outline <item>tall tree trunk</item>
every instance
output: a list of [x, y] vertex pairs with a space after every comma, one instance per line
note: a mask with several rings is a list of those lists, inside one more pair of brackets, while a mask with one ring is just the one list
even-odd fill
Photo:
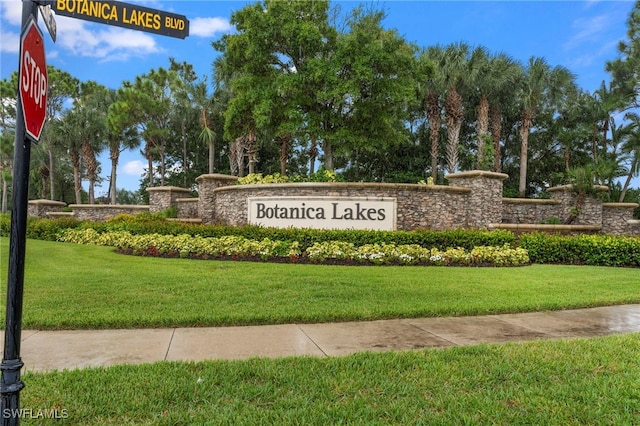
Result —
[[6, 213], [8, 209], [8, 183], [6, 179], [4, 179], [4, 176], [0, 176], [0, 178], [2, 181], [2, 192], [1, 211], [2, 213]]
[[494, 146], [494, 160], [493, 171], [497, 172], [501, 172], [501, 148], [500, 141], [501, 137], [502, 115], [500, 107], [497, 105], [492, 105], [490, 110], [491, 118], [491, 134]]
[[81, 191], [81, 180], [80, 173], [81, 175], [80, 166], [80, 155], [76, 152], [72, 151], [70, 154], [71, 159], [73, 168], [74, 184], [74, 188], [75, 198], [76, 204], [82, 204]]
[[621, 203], [623, 203], [627, 192], [633, 177], [633, 171], [632, 173], [633, 168], [631, 168], [631, 169], [627, 175], [625, 182], [622, 188], [622, 190], [620, 194], [619, 201]]
[[431, 176], [434, 182], [437, 182], [438, 174], [439, 137], [441, 124], [441, 108], [439, 104], [439, 94], [432, 92], [426, 95], [427, 114], [429, 122], [430, 135], [429, 133], [430, 143], [431, 167]]
[[110, 198], [110, 203], [113, 205], [117, 204], [117, 186], [116, 182], [117, 178], [117, 167], [119, 160], [120, 151], [118, 146], [111, 146], [110, 149], [111, 171], [110, 176], [109, 194]]
[[189, 169], [187, 146], [186, 124], [184, 120], [181, 124], [182, 153], [183, 173], [183, 187], [188, 189], [188, 180], [187, 182]]
[[54, 157], [53, 153], [51, 149], [48, 149], [49, 163], [49, 182], [50, 200], [55, 200], [55, 184], [54, 163]]
[[95, 204], [95, 182], [98, 176], [97, 175], [98, 163], [95, 156], [95, 153], [88, 140], [83, 140], [81, 147], [82, 151], [82, 155], [87, 171], [87, 177], [89, 184], [89, 192], [88, 190], [89, 201], [88, 199], [89, 204]]
[[45, 199], [46, 198], [47, 188], [47, 179], [49, 175], [49, 171], [45, 165], [42, 165], [40, 169], [41, 181], [41, 196], [40, 194], [41, 199]]
[[486, 95], [481, 95], [478, 109], [477, 124], [477, 136], [478, 140], [477, 151], [477, 163], [479, 168], [482, 168], [484, 161], [484, 145], [486, 136], [488, 136], [489, 132], [489, 103], [488, 99]]
[[209, 174], [213, 174], [214, 172], [215, 149], [215, 144], [213, 140], [209, 141], [208, 166]]
[[525, 111], [522, 117], [522, 121], [520, 129], [521, 147], [520, 162], [519, 185], [519, 197], [524, 198], [526, 194], [527, 173], [528, 151], [528, 142], [529, 132], [532, 124], [533, 114], [529, 111]]
[[280, 145], [280, 173], [285, 176], [287, 172], [287, 162], [289, 154], [289, 146], [291, 138], [291, 134], [286, 134], [279, 137]]
[[145, 145], [145, 155], [147, 159], [148, 163], [148, 181], [149, 187], [153, 187], [154, 185], [153, 174], [153, 170], [152, 147], [152, 143], [151, 141], [147, 141]]
[[317, 157], [318, 153], [317, 142], [316, 138], [313, 134], [311, 137], [311, 145], [309, 149], [309, 174], [311, 174], [315, 173], [315, 164]]
[[165, 186], [166, 165], [166, 157], [164, 145], [161, 145], [160, 152], [160, 157], [161, 177], [160, 175], [161, 180], [160, 184], [161, 186]]
[[257, 137], [255, 131], [251, 131], [247, 137], [247, 149], [249, 165], [249, 174], [254, 174], [256, 171], [256, 165], [257, 161], [256, 154], [256, 146], [255, 148]]
[[332, 144], [329, 140], [324, 140], [323, 143], [324, 159], [324, 163], [325, 169], [330, 171], [334, 171], [333, 150]]

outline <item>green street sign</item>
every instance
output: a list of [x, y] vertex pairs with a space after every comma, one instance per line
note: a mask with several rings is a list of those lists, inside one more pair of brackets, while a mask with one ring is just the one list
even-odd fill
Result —
[[69, 17], [131, 29], [177, 38], [183, 39], [189, 35], [189, 22], [185, 16], [131, 4], [115, 1], [71, 0], [50, 0], [45, 3], [51, 5], [56, 14]]

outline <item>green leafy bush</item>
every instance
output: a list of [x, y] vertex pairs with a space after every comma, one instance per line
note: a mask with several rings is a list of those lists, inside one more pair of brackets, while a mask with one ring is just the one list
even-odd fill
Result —
[[541, 263], [585, 264], [603, 266], [640, 266], [640, 237], [619, 237], [600, 235], [587, 235], [573, 236], [551, 235], [539, 233], [521, 235], [519, 245], [528, 251], [532, 262]]

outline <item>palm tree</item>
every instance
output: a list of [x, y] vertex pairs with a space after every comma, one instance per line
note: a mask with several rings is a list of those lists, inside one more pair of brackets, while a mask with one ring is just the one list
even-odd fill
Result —
[[447, 147], [446, 151], [447, 167], [450, 173], [454, 173], [458, 166], [458, 155], [459, 137], [464, 114], [463, 99], [460, 93], [465, 83], [465, 79], [468, 75], [469, 65], [469, 46], [463, 43], [455, 43], [445, 47], [443, 60], [444, 64], [443, 70], [446, 92], [444, 108], [445, 108], [445, 118], [447, 129]]
[[[501, 153], [502, 111], [514, 102], [513, 91], [518, 79], [521, 75], [522, 68], [520, 64], [505, 53], [499, 53], [489, 57], [488, 72], [483, 80], [479, 82], [480, 100], [478, 115], [478, 128], [479, 144], [483, 143], [489, 132], [488, 126], [490, 125], [490, 132], [494, 156], [492, 169], [497, 172], [501, 169], [500, 163]], [[481, 164], [483, 150], [479, 145], [478, 151], [479, 157], [477, 163]]]
[[109, 156], [111, 163], [111, 167], [109, 187], [109, 196], [111, 204], [117, 204], [117, 168], [120, 154], [125, 150], [139, 147], [141, 142], [136, 128], [121, 121], [116, 119], [114, 108], [111, 107], [117, 102], [117, 92], [112, 90], [109, 93], [110, 100], [109, 102], [110, 106], [107, 115], [107, 128], [106, 137], [109, 150]]
[[539, 105], [545, 96], [551, 103], [558, 99], [567, 85], [573, 84], [573, 75], [565, 68], [559, 66], [551, 68], [544, 58], [531, 57], [525, 67], [519, 90], [519, 100], [521, 107], [519, 135], [521, 142], [519, 186], [519, 197], [525, 197], [526, 193], [528, 150], [528, 140], [531, 127], [536, 116]]
[[438, 175], [439, 136], [442, 118], [441, 114], [443, 109], [441, 98], [444, 91], [444, 76], [442, 69], [444, 49], [439, 46], [433, 46], [422, 52], [420, 59], [421, 68], [425, 68], [431, 64], [436, 65], [431, 67], [433, 71], [425, 83], [425, 108], [430, 130], [429, 135], [431, 151], [431, 177], [436, 183]]

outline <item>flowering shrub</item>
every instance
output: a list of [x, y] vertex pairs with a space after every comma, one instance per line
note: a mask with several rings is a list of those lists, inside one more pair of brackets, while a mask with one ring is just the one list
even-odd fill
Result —
[[256, 184], [271, 184], [278, 183], [301, 182], [335, 182], [339, 180], [339, 176], [335, 172], [321, 168], [320, 170], [307, 176], [302, 176], [298, 175], [288, 176], [277, 173], [266, 175], [263, 176], [261, 173], [254, 173], [238, 179], [237, 184], [241, 185]]
[[134, 235], [126, 231], [118, 231], [99, 233], [92, 229], [67, 229], [58, 236], [59, 241], [81, 244], [91, 244], [116, 247], [123, 251], [138, 255], [211, 258], [229, 256], [234, 258], [241, 257], [258, 257], [264, 260], [272, 258], [287, 258], [296, 260], [304, 255], [309, 261], [320, 263], [331, 259], [353, 262], [374, 264], [475, 265], [517, 266], [529, 263], [529, 258], [526, 250], [519, 248], [513, 249], [507, 244], [501, 247], [478, 246], [470, 251], [463, 248], [450, 248], [443, 251], [436, 248], [428, 249], [415, 244], [401, 245], [383, 243], [379, 244], [368, 244], [357, 247], [351, 242], [333, 241], [316, 243], [309, 247], [302, 254], [299, 242], [277, 241], [266, 238], [259, 241], [237, 236], [227, 236], [212, 238], [182, 234], [176, 236], [155, 234]]

